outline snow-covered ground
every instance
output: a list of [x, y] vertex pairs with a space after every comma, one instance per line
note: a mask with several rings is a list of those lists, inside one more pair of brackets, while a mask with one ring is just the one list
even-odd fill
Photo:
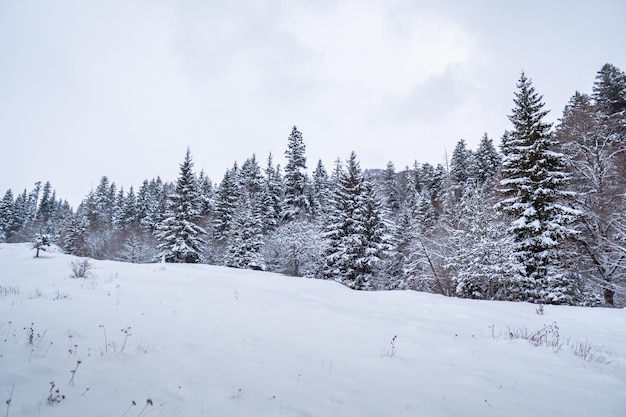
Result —
[[[626, 309], [611, 309], [546, 306], [542, 316], [532, 304], [463, 300], [413, 292], [355, 292], [335, 283], [202, 265], [153, 264], [139, 265], [94, 260], [91, 278], [71, 278], [70, 263], [78, 258], [47, 251], [38, 260], [26, 244], [1, 244], [0, 253], [0, 415], [17, 416], [247, 416], [270, 415], [299, 416], [626, 416]], [[535, 336], [537, 346], [527, 340], [511, 338], [525, 331]]]

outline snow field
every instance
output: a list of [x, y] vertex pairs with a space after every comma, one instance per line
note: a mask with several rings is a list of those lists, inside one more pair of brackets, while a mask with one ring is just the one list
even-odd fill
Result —
[[[590, 416], [626, 416], [626, 310], [547, 306], [542, 316], [533, 304], [465, 300], [413, 292], [357, 292], [331, 282], [204, 265], [155, 264], [138, 265], [93, 260], [94, 270], [88, 279], [71, 278], [70, 262], [78, 258], [48, 251], [37, 260], [26, 244], [0, 244], [0, 404], [7, 416], [246, 416], [269, 415], [302, 416]], [[507, 334], [525, 329], [532, 332], [557, 323], [561, 349], [534, 345], [523, 339], [511, 340]], [[586, 342], [599, 352], [587, 361], [571, 351], [576, 342]], [[64, 398], [49, 405], [51, 382]], [[32, 345], [28, 340], [32, 322]]]

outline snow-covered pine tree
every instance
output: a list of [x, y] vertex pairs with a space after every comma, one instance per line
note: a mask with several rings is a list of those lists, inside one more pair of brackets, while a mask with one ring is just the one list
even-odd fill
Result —
[[413, 213], [406, 206], [402, 206], [394, 222], [390, 223], [390, 237], [389, 241], [390, 247], [389, 253], [384, 262], [385, 275], [387, 278], [383, 289], [391, 290], [396, 289], [404, 290], [413, 289], [413, 282], [414, 276], [408, 273], [408, 267], [412, 255], [413, 229]]
[[238, 198], [229, 231], [226, 237], [227, 245], [224, 265], [233, 267], [248, 269], [265, 269], [260, 251], [263, 244], [264, 209], [263, 178], [260, 167], [254, 155], [243, 163], [236, 178], [238, 194]]
[[34, 256], [38, 259], [40, 251], [45, 251], [51, 244], [51, 235], [43, 233], [37, 233], [32, 243], [32, 248], [36, 250], [36, 255]]
[[40, 233], [51, 235], [56, 232], [51, 223], [54, 217], [56, 205], [55, 194], [49, 181], [46, 181], [43, 187], [41, 197], [38, 205], [36, 219], [36, 223]]
[[419, 167], [416, 160], [414, 166], [416, 168], [412, 170], [406, 165], [405, 172], [405, 182], [406, 184], [404, 196], [403, 207], [403, 211], [408, 212], [411, 218], [412, 219], [417, 211], [418, 203], [420, 196], [420, 190], [419, 192], [420, 185], [417, 179], [416, 169], [419, 170]]
[[607, 116], [611, 116], [617, 113], [623, 113], [626, 109], [626, 74], [614, 65], [607, 63], [597, 73], [593, 88], [593, 98], [596, 104], [597, 110]]
[[121, 224], [122, 228], [126, 228], [132, 226], [138, 225], [138, 215], [137, 198], [133, 187], [131, 186], [128, 193], [124, 198], [121, 205]]
[[5, 194], [3, 198], [0, 202], [0, 242], [6, 241], [10, 241], [13, 236], [19, 229], [19, 221], [16, 214], [13, 192], [10, 188]]
[[88, 244], [88, 231], [89, 225], [88, 220], [81, 210], [78, 210], [77, 213], [70, 218], [62, 235], [63, 248], [65, 253], [80, 256], [86, 256], [90, 254]]
[[506, 225], [486, 197], [486, 190], [477, 184], [466, 188], [463, 196], [455, 208], [458, 219], [455, 230], [451, 236], [455, 247], [454, 253], [448, 264], [454, 275], [455, 291], [457, 296], [465, 298], [486, 299], [510, 299], [507, 291], [510, 281], [509, 276], [513, 279], [520, 274], [514, 271], [519, 265], [514, 259], [511, 246], [512, 242], [511, 236], [506, 233]]
[[13, 217], [13, 221], [15, 225], [15, 229], [9, 238], [7, 238], [9, 242], [15, 242], [24, 241], [23, 237], [25, 230], [30, 224], [32, 218], [31, 211], [31, 206], [29, 202], [29, 194], [25, 188], [24, 191], [16, 196], [12, 206]]
[[[474, 153], [468, 148], [464, 139], [460, 139], [457, 143], [451, 157], [450, 166], [450, 175], [451, 179], [454, 184], [461, 185], [460, 189], [462, 190], [467, 182], [474, 179]], [[456, 197], [460, 197], [460, 195]]]
[[201, 205], [200, 216], [203, 217], [209, 216], [212, 212], [213, 208], [213, 202], [215, 195], [213, 188], [213, 185], [209, 177], [205, 173], [203, 169], [198, 176], [198, 183], [200, 191]]
[[311, 212], [315, 215], [323, 215], [327, 212], [330, 200], [331, 186], [329, 176], [320, 158], [313, 173], [312, 183], [310, 189], [310, 200]]
[[366, 290], [375, 289], [378, 272], [378, 264], [387, 248], [384, 223], [381, 214], [381, 203], [374, 191], [372, 184], [365, 180], [354, 152], [352, 152], [347, 162], [346, 170], [342, 172], [333, 194], [333, 205], [324, 230], [324, 236], [327, 240], [327, 246], [325, 252], [325, 264], [323, 268], [324, 278], [336, 280], [353, 289]]
[[203, 252], [206, 241], [202, 237], [207, 234], [197, 223], [199, 218], [202, 204], [197, 179], [192, 170], [193, 164], [189, 149], [187, 149], [186, 156], [180, 167], [180, 172], [174, 192], [168, 198], [164, 219], [158, 228], [156, 237], [160, 242], [158, 248], [160, 252], [158, 258], [163, 259], [167, 262], [198, 263], [203, 261]]
[[496, 150], [492, 140], [485, 133], [480, 142], [474, 158], [475, 164], [475, 176], [479, 184], [484, 184], [491, 180], [497, 173], [501, 162], [501, 157]]
[[166, 203], [168, 194], [167, 190], [170, 186], [163, 183], [160, 177], [153, 179], [144, 181], [138, 192], [137, 203], [138, 220], [141, 226], [152, 233], [155, 232], [165, 212]]
[[363, 249], [354, 251], [360, 256], [356, 263], [357, 267], [356, 272], [366, 278], [369, 283], [370, 289], [386, 288], [388, 277], [382, 275], [382, 261], [387, 257], [389, 252], [392, 248], [390, 241], [389, 229], [383, 215], [384, 209], [383, 203], [376, 191], [373, 184], [368, 180], [363, 181], [363, 191], [360, 197], [362, 230], [362, 238], [355, 240], [361, 243]]
[[262, 180], [263, 208], [264, 213], [263, 218], [264, 224], [263, 233], [268, 233], [276, 229], [278, 226], [282, 209], [283, 191], [283, 183], [279, 165], [274, 168], [272, 154], [270, 153], [267, 160], [267, 165], [264, 171], [264, 175]]
[[237, 203], [237, 209], [232, 220], [232, 224], [228, 234], [228, 241], [225, 258], [223, 263], [227, 266], [236, 268], [260, 270], [264, 270], [265, 268], [261, 251], [263, 244], [262, 225], [263, 227], [261, 208], [257, 200], [249, 198], [249, 194], [244, 193]]
[[[37, 216], [37, 212], [41, 190], [41, 182], [37, 181], [34, 185], [34, 187], [28, 195], [25, 208], [26, 220], [23, 227], [26, 229], [31, 227]], [[31, 232], [27, 229], [27, 233]]]
[[306, 166], [305, 145], [301, 134], [295, 125], [288, 139], [288, 147], [285, 154], [287, 161], [284, 171], [284, 195], [283, 210], [281, 214], [282, 221], [289, 221], [299, 216], [309, 213], [310, 209], [308, 194], [309, 181], [306, 172]]
[[112, 228], [117, 231], [124, 229], [124, 212], [125, 200], [126, 194], [123, 187], [120, 187], [114, 200], [113, 214], [112, 219]]
[[401, 204], [401, 200], [397, 174], [393, 162], [389, 161], [383, 171], [380, 186], [380, 192], [383, 197], [383, 199], [385, 206], [390, 213], [396, 214], [399, 212]]
[[114, 182], [110, 182], [107, 176], [102, 176], [100, 182], [94, 192], [88, 195], [88, 211], [87, 215], [90, 223], [90, 227], [95, 230], [110, 229], [113, 227], [114, 214], [116, 201], [117, 188]]
[[237, 208], [237, 204], [240, 195], [239, 184], [237, 180], [239, 170], [236, 162], [231, 169], [227, 169], [217, 190], [214, 208], [213, 225], [213, 238], [218, 242], [226, 242], [230, 231]]
[[[518, 290], [519, 298], [535, 302], [562, 303], [562, 293], [561, 278], [565, 272], [559, 261], [562, 240], [576, 232], [569, 227], [578, 213], [566, 205], [565, 200], [574, 194], [566, 189], [568, 177], [564, 170], [564, 155], [558, 152], [555, 141], [550, 131], [551, 125], [543, 121], [548, 112], [543, 109], [542, 97], [537, 94], [530, 81], [523, 72], [517, 84], [518, 90], [515, 94], [513, 114], [508, 117], [514, 126], [508, 138], [502, 168], [501, 191], [505, 197], [498, 205], [510, 216], [511, 222], [508, 230], [514, 238], [514, 252], [522, 267], [522, 278], [518, 282], [521, 286]], [[553, 283], [557, 283], [557, 288], [553, 288]]]

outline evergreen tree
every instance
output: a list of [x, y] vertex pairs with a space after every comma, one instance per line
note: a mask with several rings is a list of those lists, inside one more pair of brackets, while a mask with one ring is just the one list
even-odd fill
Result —
[[313, 179], [311, 189], [311, 209], [314, 214], [323, 214], [327, 212], [329, 204], [331, 188], [329, 176], [323, 164], [321, 159], [320, 159], [313, 174]]
[[326, 225], [324, 236], [328, 242], [325, 254], [325, 264], [323, 273], [326, 278], [333, 279], [343, 283], [353, 289], [370, 290], [375, 288], [379, 263], [387, 247], [384, 225], [381, 214], [381, 204], [374, 191], [372, 184], [366, 181], [356, 159], [356, 155], [353, 151], [347, 162], [346, 171], [342, 173], [333, 196], [333, 207]]
[[9, 242], [16, 242], [20, 241], [20, 236], [29, 225], [32, 218], [33, 218], [32, 209], [28, 192], [25, 188], [23, 192], [16, 197], [13, 206], [14, 220], [16, 228]]
[[88, 228], [89, 226], [87, 217], [79, 210], [76, 214], [69, 219], [67, 226], [64, 232], [63, 240], [63, 246], [65, 253], [80, 256], [86, 256], [89, 254], [88, 241]]
[[383, 196], [386, 208], [392, 213], [397, 213], [400, 209], [401, 201], [398, 181], [397, 176], [393, 162], [389, 161], [386, 166], [385, 170], [383, 170], [381, 182], [381, 193]]
[[280, 217], [285, 221], [289, 221], [310, 211], [308, 195], [308, 179], [306, 173], [306, 168], [305, 145], [303, 141], [301, 132], [294, 126], [288, 140], [288, 147], [285, 153], [287, 161], [284, 172], [284, 195], [283, 210]]
[[137, 214], [139, 223], [150, 232], [155, 232], [165, 212], [165, 208], [168, 194], [166, 185], [158, 176], [157, 178], [150, 181], [145, 180], [139, 190], [137, 198]]
[[33, 242], [32, 243], [32, 248], [36, 250], [36, 254], [35, 257], [39, 257], [39, 252], [42, 251], [46, 251], [46, 247], [47, 249], [51, 244], [51, 238], [49, 234], [45, 234], [37, 233]]
[[455, 252], [448, 266], [453, 270], [456, 295], [460, 297], [482, 299], [509, 299], [516, 298], [520, 295], [508, 293], [510, 278], [520, 274], [514, 272], [519, 264], [513, 259], [511, 247], [512, 240], [506, 232], [506, 227], [491, 203], [487, 201], [486, 192], [482, 187], [475, 186], [467, 189], [455, 210], [458, 214], [458, 220], [457, 227], [452, 236], [455, 246]]
[[567, 225], [572, 222], [577, 212], [564, 205], [564, 200], [572, 194], [565, 189], [568, 177], [564, 170], [564, 155], [559, 153], [550, 131], [551, 125], [543, 121], [548, 112], [543, 109], [542, 97], [537, 94], [529, 79], [523, 72], [517, 85], [518, 90], [515, 94], [513, 114], [509, 118], [515, 128], [510, 133], [502, 167], [503, 178], [500, 183], [505, 198], [499, 205], [512, 219], [509, 230], [515, 241], [514, 252], [523, 269], [523, 288], [519, 289], [524, 299], [540, 302], [559, 302], [560, 296], [557, 289], [552, 287], [552, 283], [557, 281], [564, 272], [559, 264], [560, 250], [560, 241], [574, 233]]
[[41, 190], [41, 182], [36, 182], [34, 187], [28, 195], [26, 206], [26, 221], [25, 226], [33, 223], [37, 217], [37, 212], [38, 206]]
[[412, 231], [413, 219], [413, 215], [409, 209], [405, 206], [399, 212], [396, 220], [391, 226], [391, 235], [389, 240], [390, 248], [389, 254], [384, 264], [385, 274], [388, 279], [382, 289], [392, 290], [397, 289], [404, 290], [413, 289], [413, 277], [408, 270], [412, 253], [412, 247], [413, 235]]
[[250, 198], [249, 194], [245, 194], [238, 202], [237, 207], [228, 236], [228, 242], [224, 264], [230, 267], [259, 270], [265, 269], [261, 253], [261, 249], [263, 245], [262, 222], [260, 207], [257, 200]]
[[137, 198], [134, 191], [134, 188], [131, 186], [127, 195], [122, 199], [121, 208], [121, 226], [124, 228], [132, 226], [138, 224], [138, 215]]
[[420, 196], [419, 188], [419, 184], [415, 169], [420, 170], [416, 160], [413, 167], [416, 167], [412, 170], [407, 166], [405, 169], [405, 176], [406, 186], [404, 204], [404, 208], [412, 219], [417, 212], [418, 208], [418, 203]]
[[49, 234], [54, 233], [51, 223], [55, 213], [56, 203], [54, 195], [54, 191], [49, 181], [48, 181], [43, 185], [42, 195], [38, 206], [36, 218], [41, 233]]
[[200, 216], [203, 217], [207, 216], [211, 214], [213, 209], [213, 202], [215, 195], [213, 188], [213, 184], [207, 175], [206, 175], [202, 169], [198, 178], [198, 183], [200, 191], [201, 201], [202, 202]]
[[5, 241], [10, 241], [13, 236], [19, 229], [19, 220], [17, 216], [15, 206], [13, 194], [11, 189], [8, 189], [0, 203], [0, 242]]
[[124, 228], [124, 215], [125, 197], [126, 197], [123, 186], [117, 192], [117, 194], [114, 199], [113, 211], [112, 222], [112, 228], [115, 230], [120, 230]]
[[492, 179], [496, 174], [499, 168], [501, 161], [501, 157], [496, 150], [492, 140], [485, 133], [481, 140], [474, 159], [475, 163], [475, 173], [476, 179], [480, 184], [484, 184]]
[[611, 64], [607, 63], [597, 73], [593, 89], [593, 96], [598, 110], [607, 116], [611, 116], [617, 113], [622, 113], [626, 108], [626, 74], [618, 68]]
[[235, 163], [232, 168], [226, 171], [217, 191], [214, 210], [213, 225], [213, 238], [219, 242], [226, 242], [232, 226], [234, 217], [237, 209], [237, 204], [240, 195], [239, 184], [237, 180], [238, 174], [238, 165]]
[[257, 200], [260, 198], [263, 186], [263, 177], [261, 173], [261, 169], [256, 159], [255, 155], [247, 159], [242, 165], [238, 173], [238, 179], [240, 190], [250, 198]]
[[203, 253], [205, 242], [202, 236], [207, 233], [197, 224], [201, 211], [201, 198], [196, 176], [192, 171], [193, 165], [189, 149], [187, 149], [186, 156], [180, 167], [180, 172], [174, 192], [168, 197], [166, 214], [163, 221], [158, 228], [157, 239], [161, 242], [157, 248], [161, 251], [159, 257], [168, 262], [198, 263], [203, 261]]
[[450, 176], [453, 182], [457, 184], [463, 185], [474, 178], [474, 156], [471, 150], [467, 148], [465, 141], [462, 138], [456, 145], [451, 158]]
[[233, 267], [251, 269], [265, 269], [260, 251], [263, 244], [264, 208], [263, 178], [260, 167], [254, 155], [242, 164], [236, 179], [237, 200], [228, 232], [226, 236], [227, 246], [224, 264]]
[[262, 181], [263, 205], [264, 232], [267, 233], [274, 230], [278, 227], [281, 212], [282, 212], [283, 187], [280, 165], [274, 168], [272, 154], [270, 153], [268, 157], [267, 164]]

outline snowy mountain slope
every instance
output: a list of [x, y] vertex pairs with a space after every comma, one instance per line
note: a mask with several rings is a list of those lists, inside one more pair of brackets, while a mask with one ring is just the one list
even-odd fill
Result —
[[[335, 283], [202, 265], [155, 264], [137, 265], [95, 260], [91, 278], [71, 278], [70, 263], [78, 258], [49, 252], [36, 260], [28, 245], [0, 244], [0, 399], [8, 416], [251, 416], [263, 415], [316, 416], [618, 416], [626, 415], [626, 310], [547, 306], [542, 316], [532, 304], [461, 300], [414, 292], [355, 292]], [[523, 339], [510, 339], [525, 330], [535, 335], [537, 347]]]

